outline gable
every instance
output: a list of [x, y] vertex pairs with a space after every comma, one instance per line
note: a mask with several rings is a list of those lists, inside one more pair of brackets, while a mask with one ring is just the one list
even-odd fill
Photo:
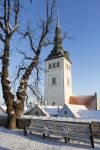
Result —
[[60, 117], [70, 117], [75, 118], [76, 117], [73, 113], [67, 106], [66, 103], [63, 108], [61, 110], [58, 115]]
[[36, 105], [30, 112], [28, 112], [29, 115], [40, 116], [47, 116], [47, 115], [41, 108]]

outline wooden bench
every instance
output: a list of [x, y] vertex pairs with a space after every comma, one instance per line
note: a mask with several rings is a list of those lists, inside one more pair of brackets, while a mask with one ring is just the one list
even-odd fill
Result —
[[71, 140], [76, 140], [80, 142], [85, 142], [89, 143], [92, 147], [93, 149], [94, 147], [94, 142], [92, 134], [91, 125], [90, 123], [84, 122], [86, 123], [82, 122], [76, 122], [62, 121], [52, 120], [35, 119], [32, 119], [30, 123], [30, 126], [25, 128], [24, 129], [24, 135], [26, 136], [28, 131], [29, 132], [31, 133], [34, 132], [38, 132], [42, 134], [43, 135], [43, 139], [47, 138], [45, 137], [49, 135], [62, 136], [64, 138], [65, 142], [66, 143]]
[[44, 140], [47, 134], [47, 136], [51, 135], [54, 135], [63, 136], [65, 140], [66, 143], [68, 139], [69, 140], [70, 135], [69, 134], [69, 129], [64, 122], [60, 122], [60, 123], [56, 121], [44, 120], [34, 119], [34, 120], [32, 119], [30, 123], [30, 126], [25, 128], [24, 129], [25, 136], [29, 130], [30, 134], [32, 132], [38, 132], [43, 134], [43, 138]]
[[94, 137], [99, 138], [100, 138], [100, 121], [92, 121], [91, 124], [93, 135]]

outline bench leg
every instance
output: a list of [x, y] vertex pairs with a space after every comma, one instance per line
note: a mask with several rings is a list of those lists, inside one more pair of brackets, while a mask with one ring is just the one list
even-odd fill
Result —
[[64, 137], [65, 143], [67, 143], [67, 139], [68, 138]]
[[43, 134], [43, 139], [45, 139], [45, 134]]
[[70, 141], [70, 137], [67, 138], [68, 142]]
[[90, 136], [90, 139], [91, 143], [93, 149], [94, 147], [94, 143], [93, 136]]
[[24, 136], [28, 135], [27, 134], [26, 128], [24, 128]]

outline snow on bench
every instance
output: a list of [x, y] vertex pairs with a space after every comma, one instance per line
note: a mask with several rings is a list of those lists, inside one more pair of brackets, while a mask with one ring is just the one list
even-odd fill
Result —
[[64, 138], [65, 142], [66, 143], [71, 140], [76, 140], [80, 142], [89, 143], [92, 147], [93, 149], [94, 147], [94, 142], [92, 134], [91, 125], [89, 122], [79, 122], [63, 121], [59, 121], [55, 119], [51, 120], [47, 119], [46, 120], [41, 118], [33, 118], [35, 119], [31, 119], [29, 127], [25, 127], [24, 130], [24, 135], [26, 136], [28, 131], [29, 132], [31, 133], [34, 132], [38, 132], [42, 134], [43, 135], [43, 139], [47, 138], [45, 137], [49, 135], [62, 136]]
[[65, 123], [63, 122], [51, 121], [47, 120], [49, 121], [45, 120], [34, 120], [32, 119], [30, 123], [30, 126], [25, 128], [25, 136], [27, 133], [27, 131], [31, 131], [29, 132], [35, 131], [40, 133], [40, 131], [43, 135], [43, 139], [45, 139], [45, 135], [54, 135], [63, 136], [65, 140], [66, 143], [68, 141], [66, 140], [70, 137], [69, 133], [69, 129]]

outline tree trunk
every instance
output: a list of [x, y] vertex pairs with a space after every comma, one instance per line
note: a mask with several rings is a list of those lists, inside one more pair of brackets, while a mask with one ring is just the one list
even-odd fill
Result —
[[31, 74], [33, 69], [35, 68], [33, 67], [36, 67], [38, 63], [39, 57], [35, 56], [37, 57], [34, 57], [34, 59], [30, 64], [23, 75], [21, 80], [20, 83], [20, 84], [16, 93], [17, 98], [17, 102], [14, 104], [15, 108], [15, 112], [16, 116], [19, 116], [23, 113], [24, 109], [25, 95], [26, 97], [27, 83], [29, 78]]
[[5, 101], [7, 107], [8, 123], [8, 127], [11, 128], [15, 128], [16, 125], [14, 124], [16, 124], [15, 119], [14, 104], [14, 96], [11, 91], [9, 77], [8, 79], [9, 75], [9, 70], [8, 72], [9, 64], [9, 54], [10, 38], [12, 38], [8, 35], [7, 34], [5, 40], [4, 51], [2, 61], [2, 71], [1, 80], [3, 95], [3, 97]]
[[16, 116], [8, 116], [8, 122], [7, 120], [8, 126], [8, 128], [11, 129], [15, 129], [16, 127]]
[[24, 110], [24, 101], [22, 100], [23, 101], [20, 100], [16, 100], [18, 101], [14, 103], [14, 108], [16, 116], [17, 117], [21, 116], [23, 114]]

